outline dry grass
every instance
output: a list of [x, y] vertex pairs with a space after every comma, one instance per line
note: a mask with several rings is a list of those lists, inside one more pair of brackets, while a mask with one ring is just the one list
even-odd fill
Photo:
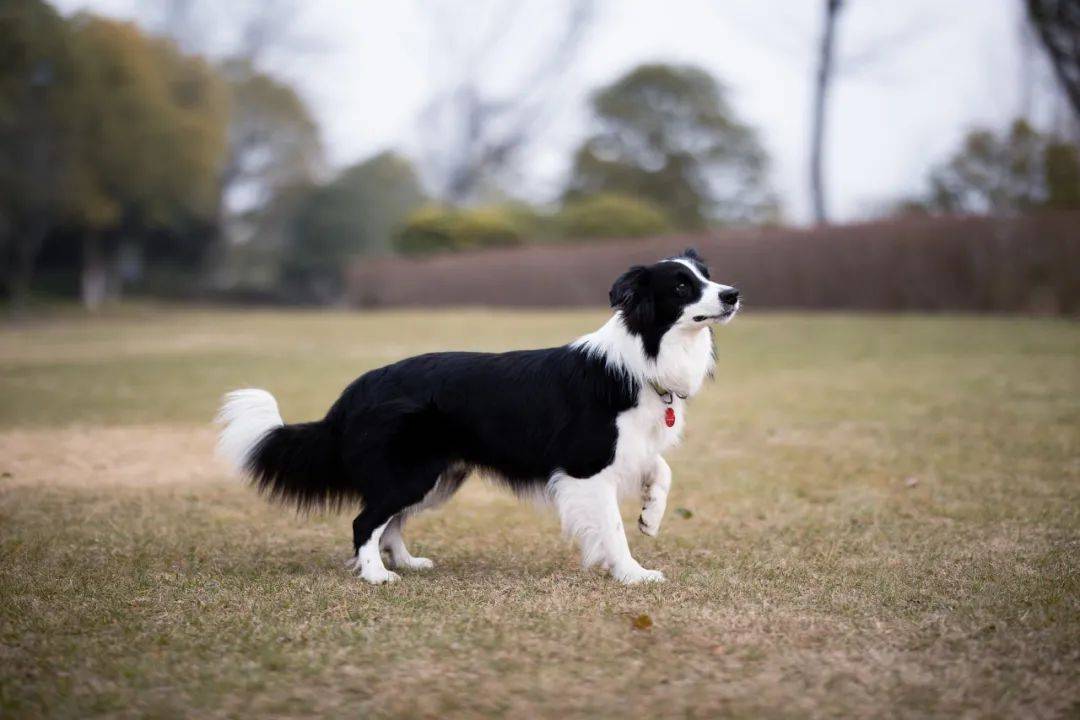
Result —
[[[551, 518], [474, 481], [450, 506], [409, 526], [411, 545], [437, 561], [436, 570], [384, 588], [366, 587], [340, 567], [350, 545], [347, 517], [299, 518], [254, 499], [210, 458], [209, 418], [221, 391], [242, 384], [265, 385], [278, 395], [287, 419], [317, 416], [354, 374], [405, 354], [437, 348], [501, 348], [562, 342], [598, 323], [598, 313], [405, 313], [378, 315], [182, 312], [143, 309], [89, 322], [65, 318], [0, 334], [0, 716], [662, 716], [1077, 716], [1080, 706], [1080, 327], [1069, 322], [958, 318], [791, 316], [745, 317], [719, 334], [724, 376], [695, 401], [686, 444], [670, 457], [677, 478], [670, 511], [659, 539], [630, 538], [639, 559], [669, 576], [665, 586], [627, 589], [579, 568]], [[634, 628], [643, 613], [653, 626]]]

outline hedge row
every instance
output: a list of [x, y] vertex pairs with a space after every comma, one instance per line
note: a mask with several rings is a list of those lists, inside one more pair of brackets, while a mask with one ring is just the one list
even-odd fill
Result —
[[805, 230], [769, 229], [722, 232], [698, 236], [674, 235], [586, 244], [533, 245], [413, 259], [396, 258], [356, 263], [349, 272], [348, 297], [357, 306], [443, 306], [448, 305], [533, 306], [604, 305], [611, 281], [631, 264], [652, 262], [693, 244], [706, 256], [717, 279], [740, 287], [750, 307], [864, 310], [989, 311], [1080, 315], [1080, 212], [1006, 218], [921, 218]]

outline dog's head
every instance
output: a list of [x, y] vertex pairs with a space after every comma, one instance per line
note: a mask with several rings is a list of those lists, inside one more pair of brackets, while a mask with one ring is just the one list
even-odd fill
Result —
[[674, 329], [702, 329], [712, 324], [729, 322], [740, 308], [738, 289], [711, 281], [707, 265], [693, 248], [686, 250], [682, 255], [670, 258], [649, 266], [634, 266], [616, 280], [609, 294], [611, 306], [620, 311], [628, 331], [643, 338], [646, 352], [654, 357], [658, 354], [660, 341], [666, 333]]

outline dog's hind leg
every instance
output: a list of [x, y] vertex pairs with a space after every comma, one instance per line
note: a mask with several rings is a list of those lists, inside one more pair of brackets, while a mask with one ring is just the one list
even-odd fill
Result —
[[388, 553], [391, 567], [398, 569], [426, 570], [434, 567], [433, 561], [427, 558], [414, 556], [409, 552], [402, 537], [402, 533], [406, 512], [401, 512], [394, 516], [389, 522], [382, 534], [380, 545], [380, 549]]
[[467, 466], [455, 464], [445, 470], [439, 477], [435, 485], [428, 491], [420, 502], [405, 509], [394, 517], [383, 532], [380, 548], [389, 554], [391, 567], [398, 569], [402, 568], [418, 570], [433, 569], [434, 563], [430, 559], [413, 556], [406, 547], [402, 535], [403, 527], [407, 518], [424, 510], [433, 509], [447, 502], [460, 487], [467, 477], [469, 470]]
[[404, 464], [397, 461], [389, 465], [369, 463], [356, 471], [358, 475], [365, 474], [367, 481], [364, 486], [364, 508], [353, 522], [353, 542], [356, 553], [355, 567], [363, 579], [373, 584], [381, 584], [398, 580], [400, 576], [384, 567], [379, 544], [392, 519], [408, 508], [421, 502], [435, 486], [439, 476], [446, 468], [445, 462], [430, 458], [424, 462]]
[[669, 465], [661, 456], [657, 455], [653, 469], [647, 473], [643, 479], [642, 488], [642, 495], [643, 507], [638, 520], [639, 530], [646, 535], [654, 536], [658, 533], [666, 508], [672, 473]]

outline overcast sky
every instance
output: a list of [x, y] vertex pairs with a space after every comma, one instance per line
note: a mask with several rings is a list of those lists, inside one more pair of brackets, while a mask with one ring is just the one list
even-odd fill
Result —
[[[1046, 68], [1023, 49], [1019, 0], [849, 0], [839, 26], [838, 75], [828, 124], [827, 185], [832, 217], [844, 221], [864, 216], [891, 199], [917, 191], [928, 167], [948, 154], [965, 130], [980, 123], [1001, 127], [1025, 107], [1043, 121], [1059, 112]], [[810, 213], [805, 180], [811, 82], [823, 2], [816, 0], [599, 0], [598, 13], [579, 55], [560, 83], [544, 132], [524, 158], [519, 192], [544, 200], [558, 193], [572, 149], [588, 129], [587, 93], [643, 61], [689, 62], [707, 68], [729, 87], [733, 106], [743, 119], [760, 129], [762, 141], [774, 160], [772, 177], [790, 221], [804, 222]], [[420, 153], [416, 114], [440, 83], [452, 42], [472, 43], [502, 0], [306, 0], [291, 25], [289, 39], [265, 57], [264, 68], [292, 82], [318, 117], [331, 164], [337, 168], [389, 147]], [[558, 24], [558, 0], [524, 0], [513, 39], [488, 76], [491, 88], [512, 87], [534, 51]], [[59, 0], [64, 12], [83, 8], [153, 24], [162, 0]], [[203, 47], [218, 53], [230, 45], [228, 9], [219, 22], [205, 29]], [[249, 0], [217, 0], [218, 8], [239, 7]]]

